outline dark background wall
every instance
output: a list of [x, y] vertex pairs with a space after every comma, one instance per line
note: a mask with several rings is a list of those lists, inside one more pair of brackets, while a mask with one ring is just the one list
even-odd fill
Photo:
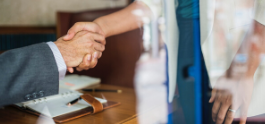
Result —
[[53, 34], [6, 34], [0, 35], [0, 51], [3, 51], [12, 49], [21, 47], [26, 46], [37, 43], [52, 41], [55, 41], [56, 39], [56, 35], [55, 33]]

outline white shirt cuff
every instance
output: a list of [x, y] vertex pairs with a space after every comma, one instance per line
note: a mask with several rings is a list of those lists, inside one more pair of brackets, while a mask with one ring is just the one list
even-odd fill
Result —
[[52, 42], [47, 42], [48, 45], [51, 49], [55, 58], [57, 64], [59, 75], [59, 80], [60, 80], [64, 79], [66, 72], [67, 67], [66, 66], [65, 62], [57, 46]]

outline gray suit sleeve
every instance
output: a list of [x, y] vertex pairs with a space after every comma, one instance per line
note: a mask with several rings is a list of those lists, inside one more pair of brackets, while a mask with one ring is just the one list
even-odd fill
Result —
[[29, 46], [8, 51], [0, 55], [0, 72], [1, 70], [0, 79], [0, 106], [26, 101], [51, 95], [57, 94], [59, 85], [59, 75], [57, 65], [53, 54], [49, 46], [45, 43], [42, 43]]

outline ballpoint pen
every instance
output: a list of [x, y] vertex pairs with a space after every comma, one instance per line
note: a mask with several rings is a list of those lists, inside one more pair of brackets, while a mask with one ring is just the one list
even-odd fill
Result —
[[71, 106], [75, 104], [80, 100], [83, 98], [80, 97], [76, 99], [68, 103], [67, 102], [67, 106]]
[[114, 92], [121, 93], [123, 91], [121, 90], [116, 90], [102, 89], [83, 89], [81, 90], [86, 91], [99, 92]]

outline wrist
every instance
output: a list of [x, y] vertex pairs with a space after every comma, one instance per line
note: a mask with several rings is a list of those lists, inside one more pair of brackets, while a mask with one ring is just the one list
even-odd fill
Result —
[[107, 29], [106, 22], [105, 22], [103, 17], [99, 17], [101, 18], [98, 18], [95, 20], [93, 22], [98, 25], [103, 32], [103, 35], [106, 37], [110, 36], [109, 31]]
[[54, 56], [56, 64], [57, 64], [57, 66], [59, 74], [59, 80], [63, 79], [65, 75], [66, 71], [66, 64], [60, 51], [56, 44], [53, 42], [47, 42], [47, 44], [50, 48]]
[[64, 46], [63, 47], [64, 44], [59, 41], [59, 38], [58, 40], [53, 43], [57, 46], [57, 47], [60, 52], [63, 59], [67, 67], [69, 67], [69, 63], [68, 59], [65, 54], [65, 49], [63, 48]]

